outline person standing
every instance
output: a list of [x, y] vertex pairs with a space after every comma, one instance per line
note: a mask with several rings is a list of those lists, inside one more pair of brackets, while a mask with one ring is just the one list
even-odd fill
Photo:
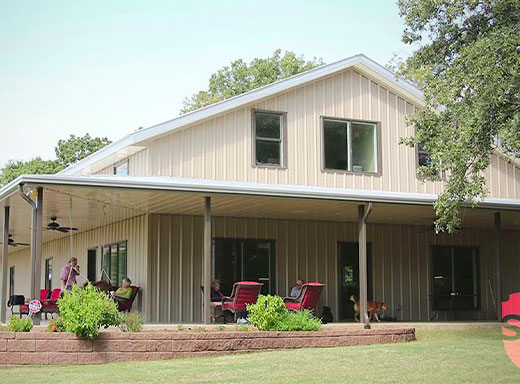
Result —
[[72, 286], [77, 284], [76, 280], [76, 276], [80, 275], [80, 267], [77, 263], [77, 258], [71, 257], [65, 266], [61, 270], [60, 275], [60, 279], [62, 292], [66, 290], [70, 291], [72, 290]]

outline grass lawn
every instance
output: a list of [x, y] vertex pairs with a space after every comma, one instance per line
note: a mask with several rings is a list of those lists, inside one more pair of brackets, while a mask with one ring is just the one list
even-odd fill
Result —
[[9, 367], [0, 369], [0, 382], [5, 383], [38, 382], [67, 383], [79, 382], [98, 383], [153, 383], [172, 382], [181, 383], [196, 382], [229, 383], [254, 382], [263, 383], [336, 383], [340, 382], [387, 383], [520, 383], [520, 370], [509, 359], [503, 347], [501, 328], [475, 328], [460, 330], [423, 330], [417, 332], [417, 341], [411, 343], [282, 351], [215, 357], [200, 357], [151, 362], [130, 362], [91, 366], [53, 366]]

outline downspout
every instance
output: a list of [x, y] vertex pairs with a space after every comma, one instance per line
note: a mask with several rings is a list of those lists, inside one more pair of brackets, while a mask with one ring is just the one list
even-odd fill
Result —
[[34, 297], [35, 287], [35, 272], [36, 250], [36, 236], [37, 226], [36, 222], [37, 216], [37, 206], [35, 202], [25, 193], [23, 187], [25, 186], [21, 183], [18, 187], [19, 193], [24, 200], [31, 206], [32, 210], [31, 242], [30, 265], [31, 276], [31, 280], [30, 295], [31, 299], [38, 299], [38, 297]]

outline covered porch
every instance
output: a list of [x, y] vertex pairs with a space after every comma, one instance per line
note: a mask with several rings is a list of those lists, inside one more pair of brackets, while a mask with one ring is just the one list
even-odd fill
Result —
[[[2, 321], [5, 321], [7, 297], [11, 294], [23, 294], [27, 297], [39, 297], [39, 288], [59, 288], [59, 271], [70, 256], [77, 257], [83, 272], [77, 283], [109, 277], [117, 282], [127, 275], [142, 289], [133, 307], [150, 323], [209, 323], [208, 298], [203, 296], [201, 286], [209, 286], [212, 279], [221, 279], [225, 295], [234, 281], [254, 279], [264, 283], [264, 293], [287, 296], [296, 279], [325, 283], [317, 312], [318, 316], [323, 306], [331, 307], [335, 321], [352, 321], [351, 294], [362, 298], [364, 290], [368, 300], [384, 301], [387, 305], [386, 318], [395, 321], [495, 320], [500, 318], [498, 302], [519, 289], [520, 250], [518, 202], [498, 199], [482, 203], [484, 208], [465, 211], [462, 228], [453, 235], [436, 235], [433, 229], [433, 195], [384, 192], [218, 182], [191, 179], [40, 176], [21, 179], [3, 189], [0, 195], [4, 226], [2, 269]], [[46, 229], [53, 216], [62, 227], [77, 227], [77, 231], [62, 232]], [[34, 203], [34, 208], [20, 193], [18, 184]], [[9, 246], [9, 233], [13, 241], [33, 246]]]

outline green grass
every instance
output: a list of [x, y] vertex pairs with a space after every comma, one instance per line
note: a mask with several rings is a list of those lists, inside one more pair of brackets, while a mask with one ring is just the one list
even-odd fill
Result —
[[509, 359], [503, 347], [501, 328], [476, 328], [461, 330], [425, 330], [417, 332], [417, 341], [408, 343], [365, 346], [266, 352], [215, 357], [200, 357], [151, 362], [130, 362], [91, 366], [54, 366], [12, 367], [0, 369], [0, 375], [2, 383], [39, 382], [66, 383], [78, 382], [99, 383], [160, 383], [164, 382], [189, 383], [193, 382], [230, 383], [255, 382], [262, 383], [329, 383], [348, 382], [381, 383], [507, 383], [520, 382], [520, 371]]

